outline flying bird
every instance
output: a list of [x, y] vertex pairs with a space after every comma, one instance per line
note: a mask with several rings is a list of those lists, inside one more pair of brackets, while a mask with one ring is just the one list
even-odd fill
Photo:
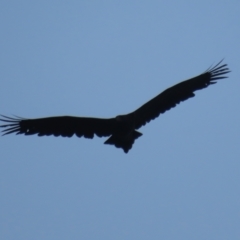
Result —
[[137, 130], [166, 111], [174, 107], [179, 103], [195, 96], [194, 92], [197, 90], [204, 89], [210, 85], [215, 84], [217, 80], [227, 78], [226, 74], [230, 72], [225, 63], [221, 65], [222, 61], [221, 61], [213, 67], [208, 68], [204, 73], [188, 80], [179, 83], [167, 89], [146, 103], [136, 110], [128, 114], [116, 116], [115, 118], [104, 119], [104, 118], [81, 117], [65, 116], [50, 117], [33, 119], [28, 119], [17, 117], [9, 117], [2, 115], [1, 121], [5, 122], [5, 124], [0, 126], [6, 129], [2, 130], [3, 135], [14, 133], [19, 134], [44, 136], [55, 135], [53, 136], [72, 137], [74, 134], [78, 137], [93, 138], [94, 134], [100, 137], [110, 137], [103, 143], [113, 145], [118, 148], [122, 148], [126, 154], [132, 147], [136, 139], [143, 135]]

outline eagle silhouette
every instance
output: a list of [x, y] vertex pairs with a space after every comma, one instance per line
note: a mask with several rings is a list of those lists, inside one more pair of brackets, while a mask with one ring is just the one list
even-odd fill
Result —
[[209, 68], [202, 74], [188, 80], [179, 83], [167, 89], [146, 103], [136, 110], [126, 115], [120, 115], [114, 118], [105, 119], [103, 118], [81, 117], [65, 116], [50, 117], [33, 119], [28, 119], [17, 117], [9, 117], [2, 115], [1, 121], [5, 122], [5, 124], [0, 126], [6, 129], [2, 130], [3, 134], [4, 135], [13, 133], [29, 135], [38, 134], [38, 136], [48, 136], [50, 135], [66, 137], [72, 137], [74, 134], [78, 137], [93, 138], [94, 134], [100, 137], [110, 137], [103, 143], [113, 145], [118, 148], [122, 148], [126, 154], [132, 147], [135, 142], [134, 141], [143, 134], [135, 130], [140, 128], [166, 111], [174, 107], [179, 103], [195, 96], [194, 92], [197, 90], [204, 89], [210, 85], [215, 84], [217, 80], [227, 78], [226, 74], [230, 72], [225, 63], [221, 65], [222, 61], [221, 61], [214, 66]]

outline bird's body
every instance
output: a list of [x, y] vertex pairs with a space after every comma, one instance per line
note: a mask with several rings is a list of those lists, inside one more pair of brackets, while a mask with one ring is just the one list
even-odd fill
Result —
[[66, 116], [42, 118], [34, 119], [12, 118], [4, 116], [0, 120], [7, 123], [0, 126], [7, 129], [3, 130], [4, 134], [7, 134], [13, 133], [29, 135], [38, 134], [38, 136], [48, 136], [50, 135], [66, 137], [72, 137], [74, 134], [79, 137], [92, 138], [96, 135], [99, 137], [109, 137], [105, 142], [105, 144], [110, 144], [123, 149], [126, 154], [129, 151], [137, 138], [139, 138], [142, 134], [136, 130], [157, 117], [166, 111], [174, 107], [181, 102], [195, 96], [194, 91], [205, 88], [214, 83], [218, 80], [226, 78], [225, 74], [229, 73], [229, 71], [226, 64], [220, 65], [221, 61], [215, 66], [198, 76], [180, 83], [172, 87], [167, 89], [136, 110], [126, 115], [120, 115], [114, 118], [104, 119], [98, 118], [76, 117]]

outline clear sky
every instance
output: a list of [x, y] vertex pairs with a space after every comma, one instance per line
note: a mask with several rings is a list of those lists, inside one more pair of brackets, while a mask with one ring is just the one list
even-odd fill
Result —
[[76, 137], [64, 138], [11, 135], [0, 137], [1, 154], [0, 169], [0, 240], [41, 240], [64, 239], [117, 240], [130, 239], [145, 240], [199, 239], [240, 240], [240, 70], [240, 2], [236, 0], [170, 1], [31, 1], [2, 0], [0, 4], [0, 113], [9, 116], [16, 115], [29, 118], [64, 115], [102, 117], [112, 117], [132, 111], [165, 89], [181, 81], [199, 74], [223, 58], [232, 71], [227, 79], [220, 81], [215, 85], [196, 93], [196, 97], [180, 104], [141, 129], [143, 136], [137, 140], [128, 154], [112, 146], [103, 144], [106, 138], [95, 138], [91, 140]]

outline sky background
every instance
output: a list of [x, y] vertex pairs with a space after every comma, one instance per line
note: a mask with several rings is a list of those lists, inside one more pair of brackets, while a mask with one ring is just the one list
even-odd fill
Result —
[[11, 135], [0, 137], [0, 239], [9, 240], [67, 239], [112, 240], [134, 239], [143, 240], [201, 239], [240, 240], [240, 92], [240, 2], [236, 0], [228, 1], [218, 0], [189, 1], [71, 1], [13, 1], [0, 0], [0, 113], [9, 116], [15, 115], [30, 118], [64, 115], [102, 117], [106, 118], [130, 112], [172, 85], [201, 73], [224, 58], [230, 69], [229, 78], [220, 81], [215, 85], [196, 93], [196, 97], [180, 104], [141, 129], [143, 136], [137, 140], [128, 154], [112, 146], [103, 144], [106, 138], [95, 138], [91, 140], [76, 137], [64, 138]]

